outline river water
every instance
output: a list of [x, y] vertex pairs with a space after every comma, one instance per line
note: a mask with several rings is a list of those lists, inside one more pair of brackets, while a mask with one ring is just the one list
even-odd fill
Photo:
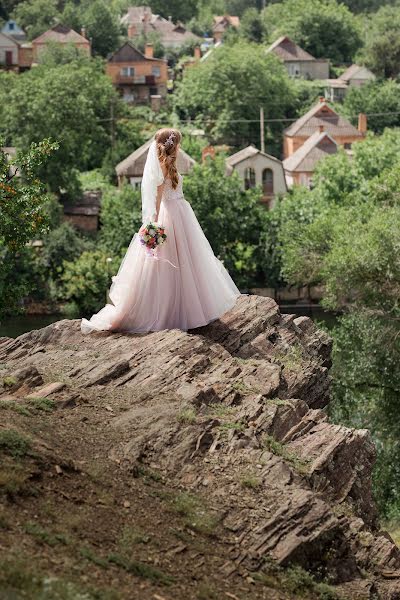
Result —
[[[32, 330], [42, 328], [64, 317], [61, 315], [20, 315], [7, 318], [0, 324], [0, 337], [6, 336], [15, 338], [24, 333]], [[308, 316], [318, 323], [319, 322], [330, 328], [335, 324], [336, 316], [323, 310], [318, 306], [292, 305], [280, 304], [281, 313], [290, 314], [295, 314], [299, 316]]]

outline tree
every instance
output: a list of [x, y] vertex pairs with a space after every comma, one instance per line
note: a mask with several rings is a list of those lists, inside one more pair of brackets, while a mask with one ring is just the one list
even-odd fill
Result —
[[134, 190], [130, 184], [127, 184], [120, 189], [109, 186], [103, 192], [101, 218], [100, 245], [107, 252], [113, 256], [120, 256], [127, 248], [134, 234], [141, 227], [141, 202], [139, 190]]
[[[214, 50], [209, 58], [192, 69], [187, 69], [182, 80], [178, 85], [173, 100], [175, 109], [182, 119], [191, 119], [205, 129], [209, 138], [213, 141], [222, 141], [236, 145], [244, 145], [259, 142], [259, 107], [264, 106], [268, 118], [280, 118], [285, 116], [286, 111], [293, 101], [292, 87], [287, 72], [279, 60], [274, 55], [267, 55], [261, 46], [243, 42], [232, 45], [224, 45]], [[278, 123], [273, 125], [268, 133], [268, 141], [276, 140], [276, 151], [280, 146], [280, 136], [283, 125]]]
[[281, 3], [269, 5], [263, 12], [264, 25], [270, 42], [274, 41], [281, 35], [288, 35], [303, 48], [317, 58], [327, 58], [337, 63], [348, 63], [352, 61], [355, 54], [362, 45], [358, 22], [346, 6], [333, 0], [285, 0]]
[[368, 25], [366, 31], [367, 35], [364, 50], [360, 53], [360, 57], [365, 63], [377, 76], [387, 78], [391, 77], [396, 78], [400, 72], [399, 62], [400, 58], [400, 7], [384, 6], [366, 22]]
[[108, 77], [103, 73], [101, 64], [88, 59], [82, 60], [50, 67], [42, 65], [11, 79], [12, 85], [4, 92], [6, 109], [2, 126], [13, 145], [23, 147], [38, 141], [48, 134], [61, 143], [59, 152], [50, 158], [43, 170], [42, 176], [50, 186], [51, 190], [59, 193], [66, 190], [73, 197], [79, 193], [77, 170], [87, 170], [101, 164], [105, 151], [110, 144], [109, 119], [111, 102], [118, 104], [115, 91]]
[[81, 18], [82, 22], [82, 26], [86, 27], [87, 36], [91, 39], [93, 53], [105, 57], [110, 53], [118, 47], [120, 32], [119, 22], [115, 13], [110, 9], [108, 4], [103, 0], [92, 0], [84, 5]]
[[384, 517], [400, 516], [399, 492], [400, 486], [400, 429], [396, 417], [400, 401], [400, 390], [398, 383], [400, 376], [400, 310], [398, 300], [400, 285], [400, 149], [400, 130], [388, 130], [381, 136], [369, 136], [366, 141], [353, 145], [354, 155], [352, 160], [343, 152], [328, 158], [318, 167], [312, 191], [299, 187], [286, 198], [276, 210], [280, 211], [280, 225], [277, 235], [283, 275], [288, 282], [300, 285], [315, 283], [322, 285], [324, 290], [323, 306], [342, 313], [332, 334], [334, 339], [333, 369], [334, 383], [334, 400], [331, 411], [335, 420], [343, 424], [371, 429], [378, 451], [377, 467], [374, 473], [375, 495]]
[[248, 8], [243, 14], [241, 18], [240, 25], [240, 32], [243, 37], [250, 41], [261, 43], [265, 36], [264, 24], [259, 12], [256, 8]]
[[240, 177], [235, 173], [229, 177], [225, 177], [225, 167], [223, 157], [218, 157], [214, 160], [209, 159], [203, 164], [195, 166], [184, 182], [185, 196], [192, 206], [208, 240], [217, 256], [221, 258], [238, 285], [245, 287], [254, 284], [261, 271], [259, 247], [262, 232], [265, 226], [266, 210], [258, 203], [262, 192], [258, 189], [243, 191]]
[[16, 278], [15, 264], [19, 253], [30, 240], [45, 232], [48, 224], [45, 209], [47, 198], [44, 185], [38, 178], [38, 172], [41, 166], [57, 148], [57, 144], [46, 140], [38, 144], [32, 144], [28, 152], [18, 154], [12, 161], [0, 150], [0, 298], [0, 318], [5, 314], [12, 312], [27, 289], [27, 282]]
[[57, 0], [27, 0], [18, 4], [12, 14], [12, 16], [17, 22], [27, 33], [29, 39], [31, 40], [37, 37], [56, 24], [59, 20], [60, 14], [58, 10], [58, 4]]
[[354, 116], [361, 112], [371, 114], [368, 118], [368, 129], [376, 133], [382, 133], [386, 127], [398, 127], [400, 124], [400, 84], [393, 80], [372, 82], [361, 87], [351, 87], [347, 93], [343, 104], [344, 112], [349, 116]]

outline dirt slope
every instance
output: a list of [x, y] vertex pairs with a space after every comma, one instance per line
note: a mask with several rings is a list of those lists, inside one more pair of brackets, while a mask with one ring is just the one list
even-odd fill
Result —
[[329, 402], [331, 340], [306, 317], [282, 316], [272, 299], [242, 296], [233, 310], [210, 326], [187, 333], [170, 331], [146, 335], [98, 334], [82, 337], [78, 321], [62, 321], [12, 340], [0, 338], [0, 561], [0, 599], [129, 599], [182, 600], [283, 598], [400, 598], [400, 553], [388, 534], [380, 530], [369, 481], [376, 451], [367, 432], [330, 424], [323, 409]]

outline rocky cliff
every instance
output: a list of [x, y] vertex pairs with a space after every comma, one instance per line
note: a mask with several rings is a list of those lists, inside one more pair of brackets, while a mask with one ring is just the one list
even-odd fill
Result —
[[[313, 573], [315, 582], [306, 587], [310, 597], [375, 598], [400, 599], [400, 552], [388, 534], [380, 529], [371, 491], [371, 473], [376, 453], [368, 431], [350, 429], [330, 423], [325, 409], [330, 400], [330, 339], [307, 318], [281, 314], [273, 299], [242, 295], [234, 309], [212, 325], [185, 333], [176, 330], [142, 335], [100, 333], [82, 337], [78, 321], [65, 320], [15, 339], [0, 339], [0, 353], [2, 384], [0, 438], [14, 435], [27, 440], [25, 461], [4, 442], [5, 467], [18, 460], [22, 484], [10, 488], [9, 475], [2, 475], [8, 486], [1, 497], [7, 540], [16, 553], [18, 539], [23, 546], [39, 543], [30, 525], [12, 522], [13, 510], [35, 511], [39, 497], [57, 496], [61, 507], [51, 516], [37, 515], [41, 529], [54, 537], [72, 505], [97, 506], [98, 486], [106, 485], [109, 495], [102, 514], [86, 513], [92, 527], [82, 526], [82, 536], [89, 549], [74, 538], [70, 547], [96, 566], [98, 580], [108, 585], [122, 568], [125, 578], [112, 585], [114, 591], [131, 585], [131, 579], [143, 582], [126, 598], [278, 598], [301, 597], [295, 586], [285, 584], [285, 573]], [[154, 533], [148, 535], [158, 550], [138, 541], [130, 546], [128, 563], [110, 530], [121, 540], [121, 527], [127, 522], [138, 523], [141, 518]], [[133, 564], [168, 573], [171, 580], [164, 592], [156, 591], [165, 582], [126, 567]], [[173, 543], [164, 529], [176, 519], [182, 519], [169, 529], [180, 532]], [[109, 518], [110, 535], [93, 536], [93, 530], [100, 529]], [[320, 580], [330, 581], [329, 594], [317, 585]], [[48, 543], [41, 539], [42, 554], [48, 558]]]

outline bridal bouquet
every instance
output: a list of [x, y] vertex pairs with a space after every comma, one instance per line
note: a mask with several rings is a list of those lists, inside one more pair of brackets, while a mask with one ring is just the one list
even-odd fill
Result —
[[140, 243], [145, 247], [147, 252], [154, 254], [155, 249], [163, 243], [164, 243], [168, 236], [165, 233], [165, 228], [161, 224], [150, 222], [141, 226], [139, 231], [139, 235]]

